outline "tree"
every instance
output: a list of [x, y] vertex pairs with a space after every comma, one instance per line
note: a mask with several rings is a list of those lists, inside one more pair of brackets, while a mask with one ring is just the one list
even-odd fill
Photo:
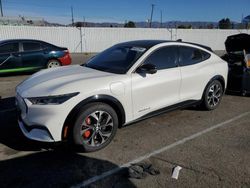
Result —
[[205, 27], [208, 29], [213, 29], [214, 27], [215, 26], [211, 23], [212, 24], [209, 24]]
[[77, 22], [73, 24], [75, 25], [73, 26], [78, 27], [82, 27], [82, 23], [81, 22]]
[[224, 18], [220, 20], [219, 23], [219, 28], [222, 29], [231, 29], [232, 28], [232, 24], [229, 18]]
[[176, 28], [181, 29], [192, 29], [192, 25], [180, 25]]
[[125, 23], [124, 27], [127, 28], [135, 28], [136, 27], [134, 22], [132, 21], [128, 21], [130, 22]]

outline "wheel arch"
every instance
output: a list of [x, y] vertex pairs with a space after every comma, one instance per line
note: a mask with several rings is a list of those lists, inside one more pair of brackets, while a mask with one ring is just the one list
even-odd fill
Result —
[[204, 95], [207, 88], [210, 84], [212, 82], [215, 80], [217, 80], [221, 83], [223, 88], [223, 92], [225, 92], [226, 88], [225, 87], [226, 85], [224, 77], [220, 75], [217, 75], [215, 76], [209, 80], [209, 81], [206, 85], [206, 87], [205, 87], [203, 92], [202, 99], [204, 98]]
[[225, 89], [226, 85], [225, 80], [223, 76], [221, 75], [217, 75], [213, 77], [208, 84], [210, 84], [212, 81], [217, 80], [221, 83], [223, 88], [223, 92], [225, 92], [226, 88]]
[[71, 132], [73, 127], [73, 123], [71, 122], [75, 122], [76, 117], [80, 109], [82, 109], [85, 105], [96, 102], [100, 102], [111, 106], [115, 111], [117, 114], [119, 123], [119, 127], [120, 127], [125, 123], [126, 119], [125, 112], [123, 106], [120, 101], [113, 97], [108, 95], [96, 95], [87, 98], [78, 103], [70, 112], [64, 122], [62, 132], [62, 140], [64, 140], [68, 138]]

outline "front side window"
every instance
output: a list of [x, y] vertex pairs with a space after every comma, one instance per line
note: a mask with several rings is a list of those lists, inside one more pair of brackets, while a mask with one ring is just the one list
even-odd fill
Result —
[[152, 53], [146, 60], [144, 63], [145, 64], [151, 64], [155, 65], [158, 70], [167, 69], [177, 67], [178, 52], [178, 48], [174, 46], [171, 46], [167, 47], [161, 48]]
[[95, 57], [89, 60], [85, 66], [84, 64], [84, 66], [102, 71], [103, 71], [120, 74], [125, 74], [138, 59], [145, 53], [146, 49], [141, 47], [129, 46], [124, 46], [116, 45], [106, 50]]
[[193, 65], [203, 61], [209, 58], [210, 56], [210, 54], [206, 52], [199, 49], [194, 48], [190, 47], [186, 47], [182, 46], [184, 47], [180, 47], [180, 58], [179, 62], [180, 66], [184, 66]]
[[1, 54], [6, 53], [15, 53], [19, 51], [19, 47], [18, 43], [7, 43], [9, 44], [4, 44], [0, 46], [0, 52]]
[[42, 49], [41, 44], [40, 43], [32, 42], [24, 42], [23, 45], [23, 50], [26, 51], [38, 51]]

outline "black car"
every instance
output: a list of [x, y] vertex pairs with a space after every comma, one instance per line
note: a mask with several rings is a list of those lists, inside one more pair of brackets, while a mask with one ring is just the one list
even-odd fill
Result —
[[226, 48], [227, 54], [222, 57], [222, 58], [228, 62], [229, 67], [228, 82], [227, 91], [230, 92], [237, 92], [242, 94], [243, 95], [249, 94], [250, 92], [250, 73], [249, 60], [246, 59], [247, 54], [250, 54], [250, 35], [246, 34], [239, 34], [235, 35], [229, 36], [225, 42], [225, 46]]
[[34, 71], [45, 68], [49, 68], [72, 64], [71, 63], [71, 58], [68, 49], [56, 46], [42, 41], [36, 40], [16, 39], [8, 40], [0, 41], [0, 74], [4, 74], [13, 72]]

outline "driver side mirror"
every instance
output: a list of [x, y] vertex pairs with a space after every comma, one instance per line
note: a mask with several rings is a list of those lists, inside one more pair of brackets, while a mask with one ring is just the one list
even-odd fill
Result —
[[157, 71], [157, 69], [155, 65], [151, 64], [144, 64], [140, 66], [136, 71], [138, 73], [155, 74]]

